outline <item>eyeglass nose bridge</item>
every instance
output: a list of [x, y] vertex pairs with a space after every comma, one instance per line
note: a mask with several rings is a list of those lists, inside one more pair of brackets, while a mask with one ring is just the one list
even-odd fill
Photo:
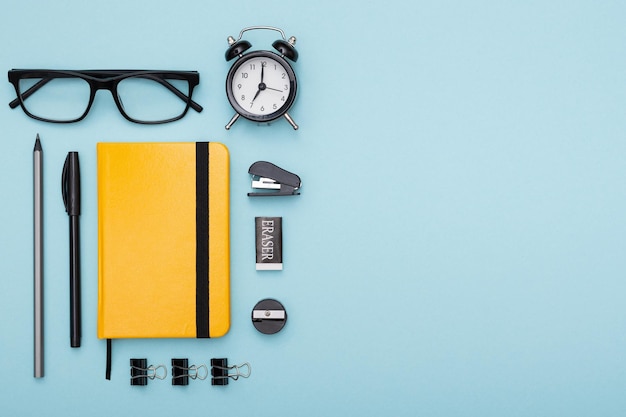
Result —
[[112, 95], [117, 104], [118, 102], [117, 85], [119, 84], [119, 80], [94, 80], [91, 85], [92, 85], [91, 91], [92, 101], [96, 93], [101, 90], [108, 90]]
[[102, 80], [93, 80], [91, 84], [91, 96], [90, 101], [89, 108], [92, 106], [95, 99], [96, 93], [101, 90], [105, 90], [109, 91], [118, 109], [125, 118], [129, 118], [124, 110], [123, 104], [117, 90], [117, 87], [120, 81], [121, 80], [109, 79]]

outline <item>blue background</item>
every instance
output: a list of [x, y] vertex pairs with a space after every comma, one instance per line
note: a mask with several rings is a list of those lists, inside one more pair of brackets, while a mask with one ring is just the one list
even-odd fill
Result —
[[[626, 7], [623, 2], [541, 1], [409, 2], [402, 0], [379, 2], [317, 0], [308, 2], [108, 1], [11, 1], [2, 8], [0, 61], [3, 71], [15, 68], [96, 69], [102, 68], [199, 70], [202, 82], [193, 96], [205, 109], [166, 126], [139, 126], [122, 119], [107, 92], [99, 93], [87, 119], [75, 125], [54, 125], [35, 121], [5, 105], [15, 97], [10, 83], [0, 83], [0, 188], [2, 195], [0, 257], [0, 415], [247, 415], [270, 416], [368, 415], [421, 416], [605, 416], [626, 414], [626, 309], [623, 302], [626, 289], [626, 54]], [[232, 325], [229, 335], [216, 340], [124, 340], [115, 342], [112, 381], [104, 380], [105, 342], [96, 338], [97, 272], [96, 142], [103, 141], [207, 141], [223, 141], [231, 151]], [[299, 96], [290, 114], [301, 127], [296, 132], [282, 119], [266, 128], [240, 119], [229, 132], [223, 128], [233, 114], [224, 94], [226, 37], [252, 25], [274, 25], [297, 37]], [[80, 350], [68, 347], [68, 224], [59, 189], [63, 159], [72, 150], [79, 151], [83, 176], [82, 255], [84, 337]], [[45, 161], [45, 379], [32, 378], [32, 149], [36, 133], [41, 134]], [[170, 380], [150, 382], [148, 387], [129, 387], [128, 359], [145, 356], [151, 364], [168, 364], [171, 357], [187, 357], [195, 364], [208, 363], [211, 357], [228, 357], [231, 363], [251, 362], [253, 376], [221, 388], [196, 380], [186, 387], [171, 387]], [[302, 176], [302, 196], [292, 198], [251, 200], [248, 167], [256, 160], [269, 160]], [[285, 271], [263, 274], [254, 270], [254, 216], [284, 216]], [[283, 332], [272, 336], [260, 335], [250, 323], [250, 311], [257, 301], [270, 296], [283, 301], [290, 318]], [[246, 36], [255, 49], [268, 49], [278, 34], [254, 32]]]

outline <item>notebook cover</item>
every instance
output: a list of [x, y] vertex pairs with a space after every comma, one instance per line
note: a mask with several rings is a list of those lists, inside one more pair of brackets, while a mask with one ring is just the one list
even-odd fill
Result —
[[230, 251], [229, 228], [229, 155], [226, 147], [219, 143], [200, 142], [194, 143], [97, 143], [99, 261], [98, 338], [189, 338], [220, 337], [228, 331], [230, 324]]

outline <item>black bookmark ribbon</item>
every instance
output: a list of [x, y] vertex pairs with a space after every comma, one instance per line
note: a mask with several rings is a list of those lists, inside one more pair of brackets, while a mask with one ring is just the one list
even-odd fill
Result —
[[196, 338], [209, 338], [209, 333], [209, 216], [209, 142], [198, 142], [196, 145]]

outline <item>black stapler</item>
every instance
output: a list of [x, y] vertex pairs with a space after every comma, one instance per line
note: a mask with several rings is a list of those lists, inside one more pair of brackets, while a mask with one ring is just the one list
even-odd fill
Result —
[[275, 190], [278, 191], [254, 192], [248, 193], [248, 196], [253, 197], [280, 196], [295, 195], [301, 194], [297, 191], [301, 186], [301, 181], [299, 176], [283, 169], [271, 163], [263, 161], [257, 161], [251, 165], [248, 172], [252, 175], [252, 188], [256, 189]]

